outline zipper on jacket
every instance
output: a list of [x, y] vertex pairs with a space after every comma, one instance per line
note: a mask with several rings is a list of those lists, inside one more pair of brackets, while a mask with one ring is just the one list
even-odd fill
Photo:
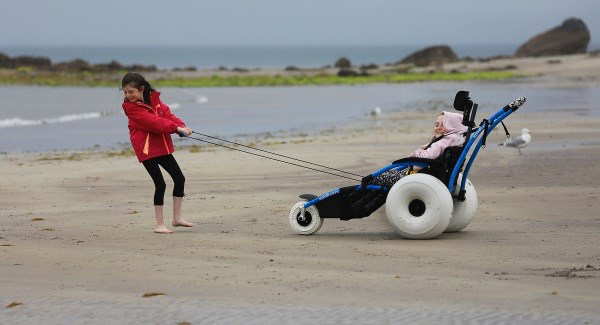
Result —
[[166, 141], [165, 136], [166, 135], [162, 134], [164, 145], [165, 143], [165, 147], [168, 155], [169, 154], [172, 152], [170, 152]]
[[[161, 134], [163, 139], [163, 143], [164, 143], [167, 154], [168, 154], [172, 153], [170, 152], [167, 144], [166, 139], [164, 134]], [[157, 109], [152, 109], [152, 107], [149, 108], [154, 112], [156, 116], [159, 116]], [[160, 105], [159, 103], [156, 107], [156, 108], [160, 107]]]

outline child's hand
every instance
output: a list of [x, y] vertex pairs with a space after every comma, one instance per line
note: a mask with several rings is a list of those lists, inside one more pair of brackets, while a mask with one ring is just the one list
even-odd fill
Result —
[[192, 134], [192, 130], [189, 128], [177, 127], [177, 133], [181, 136], [188, 136]]

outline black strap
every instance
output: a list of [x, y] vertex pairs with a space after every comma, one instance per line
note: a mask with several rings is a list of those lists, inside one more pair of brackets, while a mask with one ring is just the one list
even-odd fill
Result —
[[503, 127], [507, 138], [510, 138], [510, 134], [508, 130], [507, 129], [507, 128], [503, 122], [502, 120], [501, 123]]
[[374, 178], [372, 174], [370, 174], [362, 178], [361, 182], [361, 186], [364, 191], [365, 189], [366, 191], [367, 185], [369, 185]]
[[485, 118], [482, 122], [482, 125], [484, 125], [484, 132], [482, 142], [482, 147], [485, 148], [486, 144], [486, 140], [488, 135], [488, 131], [489, 121], [486, 119]]
[[442, 136], [436, 137], [434, 136], [430, 143], [422, 150], [427, 150], [432, 144], [440, 140], [444, 137], [444, 135], [440, 135]]

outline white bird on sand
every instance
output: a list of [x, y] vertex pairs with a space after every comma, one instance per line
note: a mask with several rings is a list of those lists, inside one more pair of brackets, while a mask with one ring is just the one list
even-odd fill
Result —
[[381, 115], [382, 112], [380, 107], [378, 106], [374, 108], [370, 113], [371, 116], [377, 117], [377, 116]]
[[520, 155], [522, 155], [521, 149], [527, 146], [531, 141], [531, 136], [529, 130], [526, 128], [524, 128], [521, 135], [515, 138], [509, 139], [504, 142], [505, 143], [498, 144], [501, 146], [510, 147], [518, 149]]

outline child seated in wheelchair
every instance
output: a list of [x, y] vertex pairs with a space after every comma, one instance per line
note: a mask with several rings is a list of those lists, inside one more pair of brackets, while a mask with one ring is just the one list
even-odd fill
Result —
[[[452, 146], [460, 146], [464, 144], [465, 140], [465, 134], [467, 130], [467, 126], [463, 125], [463, 114], [444, 111], [438, 115], [435, 121], [434, 134], [433, 139], [427, 144], [423, 145], [409, 156], [411, 157], [426, 158], [431, 159], [435, 159], [441, 156], [445, 149]], [[399, 180], [408, 174], [409, 169], [398, 170], [393, 169], [376, 176], [369, 184], [383, 186], [390, 188]], [[419, 170], [419, 167], [415, 167], [411, 170]]]

